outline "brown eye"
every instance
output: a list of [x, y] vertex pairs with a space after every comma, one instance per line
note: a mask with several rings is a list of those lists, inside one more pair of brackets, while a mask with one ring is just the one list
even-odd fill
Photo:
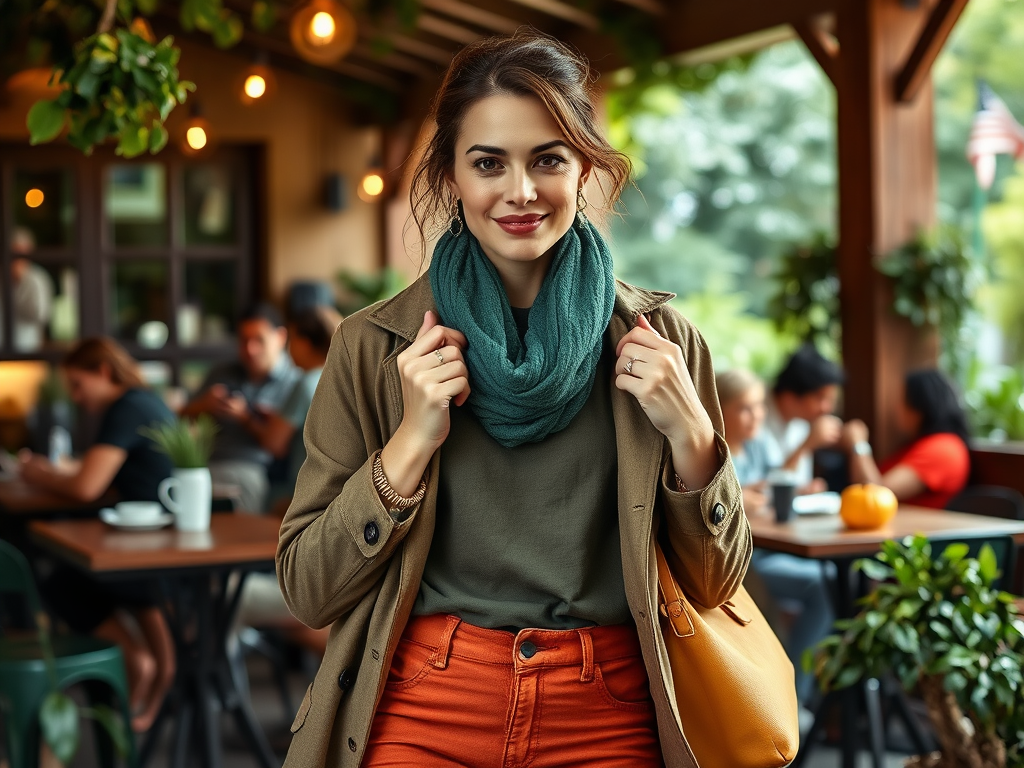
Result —
[[487, 172], [497, 170], [500, 168], [500, 164], [493, 158], [482, 158], [474, 163], [474, 166], [480, 170]]

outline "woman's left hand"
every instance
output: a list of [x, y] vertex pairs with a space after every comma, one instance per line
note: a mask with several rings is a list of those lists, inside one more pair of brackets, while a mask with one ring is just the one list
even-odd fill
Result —
[[636, 398], [654, 427], [669, 439], [674, 451], [701, 450], [714, 440], [713, 424], [698, 396], [679, 346], [661, 336], [641, 314], [636, 326], [621, 339], [616, 348], [615, 387], [630, 393]]

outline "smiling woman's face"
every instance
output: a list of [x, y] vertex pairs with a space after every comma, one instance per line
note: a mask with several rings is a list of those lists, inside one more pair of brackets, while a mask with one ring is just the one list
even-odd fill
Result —
[[456, 145], [451, 183], [452, 191], [462, 202], [466, 225], [479, 241], [484, 252], [505, 280], [509, 274], [522, 274], [524, 270], [546, 272], [556, 242], [568, 231], [576, 215], [577, 195], [589, 169], [575, 151], [571, 149], [561, 129], [539, 99], [527, 96], [494, 95], [477, 102], [465, 113]]

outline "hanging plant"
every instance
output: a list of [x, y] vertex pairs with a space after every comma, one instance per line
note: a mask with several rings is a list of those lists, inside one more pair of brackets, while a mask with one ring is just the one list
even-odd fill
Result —
[[767, 312], [780, 331], [792, 334], [823, 349], [839, 350], [841, 339], [841, 324], [839, 308], [839, 284], [836, 261], [836, 248], [829, 236], [818, 232], [810, 242], [793, 246], [781, 256], [779, 269], [774, 276], [778, 286], [777, 291], [769, 301]]
[[966, 319], [974, 306], [975, 295], [981, 279], [981, 272], [973, 259], [961, 230], [951, 224], [943, 224], [930, 231], [922, 231], [911, 241], [875, 261], [876, 270], [892, 279], [894, 294], [893, 310], [918, 326], [932, 326], [937, 329], [952, 367], [957, 368], [957, 339]]

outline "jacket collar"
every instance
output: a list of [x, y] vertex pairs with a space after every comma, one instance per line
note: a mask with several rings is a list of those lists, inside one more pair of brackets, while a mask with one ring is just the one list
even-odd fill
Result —
[[[369, 313], [368, 317], [371, 322], [411, 342], [422, 325], [424, 312], [428, 309], [437, 311], [430, 284], [428, 273], [424, 273], [406, 289], [390, 299], [384, 301]], [[616, 293], [613, 316], [621, 319], [627, 329], [633, 327], [639, 315], [651, 312], [676, 296], [672, 293], [644, 289], [616, 280]]]

